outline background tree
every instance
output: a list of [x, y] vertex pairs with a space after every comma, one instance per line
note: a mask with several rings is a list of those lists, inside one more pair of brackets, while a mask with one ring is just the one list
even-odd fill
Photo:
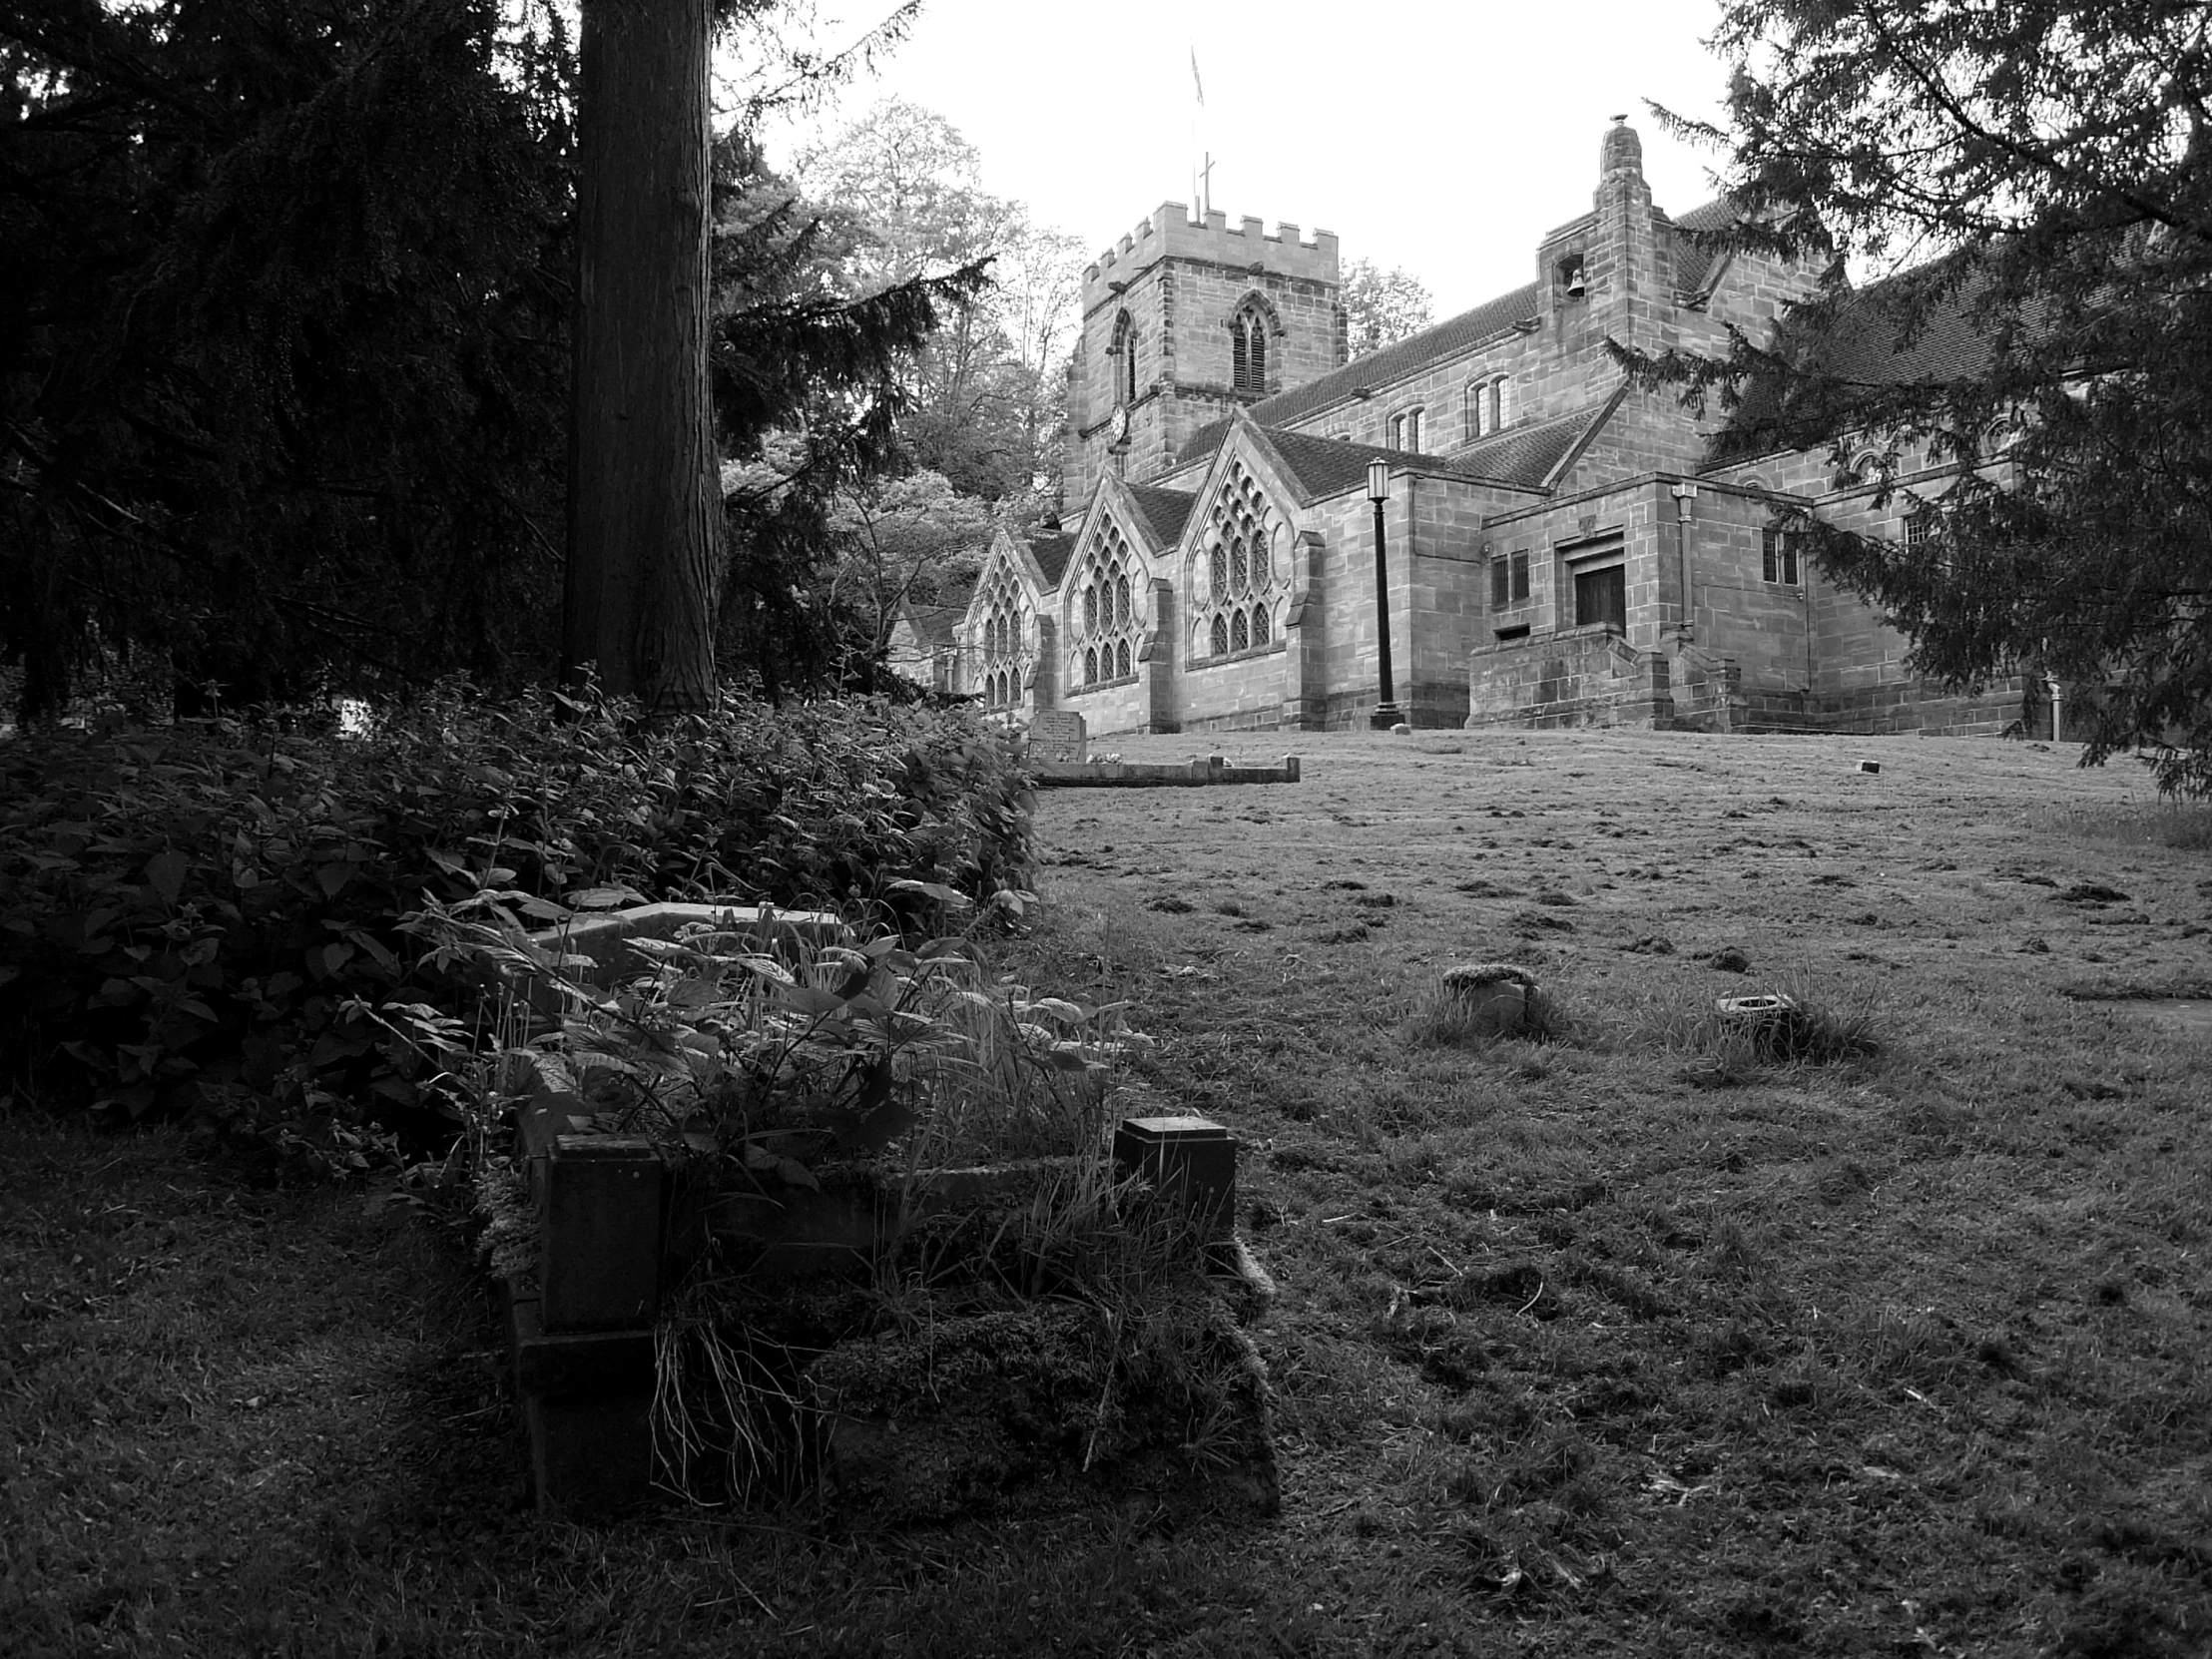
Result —
[[[2019, 670], [2068, 682], [2093, 761], [2130, 744], [2167, 744], [2159, 779], [2166, 789], [2212, 788], [2212, 433], [2202, 389], [2212, 378], [2212, 152], [2207, 150], [2208, 8], [2166, 0], [2058, 0], [2004, 7], [1952, 0], [1734, 0], [1714, 43], [1737, 63], [1726, 130], [1661, 116], [1727, 150], [1726, 186], [1752, 213], [1733, 241], [1834, 260], [1829, 289], [1793, 312], [1774, 348], [1740, 337], [1724, 362], [1671, 357], [1637, 365], [1647, 378], [1680, 382], [1693, 403], [1717, 395], [1732, 417], [1727, 443], [1740, 450], [1878, 440], [1886, 496], [1899, 452], [1922, 446], [1957, 467], [1933, 535], [1920, 548], [1817, 526], [1815, 552], [1823, 570], [1885, 610], [1914, 638], [1916, 667], [1957, 685]], [[1887, 279], [1855, 290], [1848, 269]]]
[[1432, 319], [1433, 297], [1419, 280], [1398, 267], [1385, 273], [1366, 259], [1354, 259], [1343, 268], [1342, 301], [1348, 314], [1349, 354], [1355, 359], [1427, 327]]
[[842, 499], [868, 481], [902, 473], [912, 466], [901, 433], [912, 404], [909, 367], [947, 313], [971, 303], [987, 277], [977, 263], [932, 276], [911, 276], [854, 296], [843, 279], [858, 246], [848, 218], [816, 212], [747, 139], [734, 134], [717, 147], [713, 391], [724, 456], [723, 499], [729, 555], [717, 629], [726, 664], [746, 664], [772, 693], [843, 678], [852, 664], [851, 638], [829, 594], [846, 546], [834, 525]]
[[924, 471], [897, 478], [876, 480], [842, 491], [829, 525], [841, 543], [828, 601], [852, 616], [857, 647], [871, 663], [887, 654], [892, 629], [904, 604], [939, 604], [975, 577], [993, 519], [987, 504], [954, 491], [942, 474]]
[[1056, 480], [1065, 365], [1076, 323], [1083, 256], [1076, 239], [1034, 225], [1023, 206], [994, 196], [983, 187], [979, 155], [942, 117], [903, 100], [887, 98], [795, 161], [794, 176], [810, 198], [847, 218], [855, 235], [842, 275], [856, 295], [896, 282], [988, 263], [992, 280], [968, 301], [946, 307], [940, 328], [906, 361], [903, 448], [910, 465], [943, 473], [961, 492], [989, 501], [1025, 502]]

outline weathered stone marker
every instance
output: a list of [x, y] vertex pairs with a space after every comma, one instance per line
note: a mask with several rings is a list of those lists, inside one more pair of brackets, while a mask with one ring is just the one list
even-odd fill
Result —
[[541, 1224], [536, 1295], [510, 1287], [510, 1315], [516, 1388], [530, 1447], [533, 1483], [541, 1510], [580, 1517], [607, 1515], [638, 1507], [648, 1500], [652, 1470], [650, 1409], [655, 1381], [654, 1323], [661, 1266], [663, 1159], [644, 1139], [560, 1133], [566, 1113], [549, 1110], [526, 1115], [522, 1149], [530, 1159]]
[[1225, 1126], [1195, 1115], [1123, 1119], [1114, 1137], [1114, 1160], [1123, 1174], [1142, 1174], [1165, 1199], [1188, 1206], [1203, 1222], [1209, 1241], [1224, 1238], [1234, 1229], [1238, 1142]]
[[1032, 762], [1081, 763], [1087, 759], [1087, 736], [1084, 718], [1080, 713], [1062, 710], [1039, 710], [1030, 719], [1028, 730], [1028, 757]]
[[542, 1315], [546, 1330], [559, 1332], [620, 1330], [651, 1325], [656, 1310], [661, 1244], [661, 1157], [651, 1141], [639, 1138], [565, 1134], [556, 1137], [545, 1170], [545, 1199], [542, 1212]]

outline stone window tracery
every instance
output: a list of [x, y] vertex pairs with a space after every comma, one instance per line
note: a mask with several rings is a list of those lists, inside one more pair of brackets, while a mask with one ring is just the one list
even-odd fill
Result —
[[1133, 675], [1141, 618], [1144, 568], [1113, 519], [1105, 518], [1084, 557], [1066, 582], [1069, 644], [1067, 686], [1074, 691]]
[[1031, 658], [1028, 609], [1021, 586], [1002, 562], [985, 578], [978, 600], [982, 621], [979, 637], [979, 679], [986, 706], [996, 709], [1018, 705]]
[[1423, 409], [1413, 408], [1399, 413], [1392, 417], [1388, 425], [1389, 449], [1417, 453], [1421, 446]]
[[1288, 573], [1285, 551], [1289, 531], [1270, 508], [1258, 483], [1236, 462], [1210, 508], [1206, 530], [1190, 570], [1193, 659], [1225, 656], [1270, 644], [1279, 636], [1279, 608], [1287, 599]]

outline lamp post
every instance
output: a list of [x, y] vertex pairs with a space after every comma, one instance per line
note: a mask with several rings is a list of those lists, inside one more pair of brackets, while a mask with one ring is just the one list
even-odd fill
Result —
[[1369, 464], [1368, 492], [1374, 505], [1378, 632], [1380, 656], [1380, 703], [1370, 718], [1372, 729], [1387, 731], [1405, 720], [1394, 698], [1391, 663], [1385, 547], [1384, 505], [1388, 496], [1388, 463], [1380, 457]]

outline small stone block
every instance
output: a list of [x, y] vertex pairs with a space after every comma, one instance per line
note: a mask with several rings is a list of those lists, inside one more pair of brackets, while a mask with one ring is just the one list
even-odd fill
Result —
[[1295, 755], [1284, 756], [1283, 767], [1286, 781], [1292, 783], [1301, 782], [1301, 758]]
[[642, 1508], [650, 1500], [653, 1452], [650, 1422], [651, 1391], [594, 1399], [564, 1400], [524, 1396], [522, 1414], [529, 1443], [532, 1483], [540, 1513], [584, 1520], [608, 1518]]
[[1857, 771], [1862, 774], [1879, 774], [1881, 770], [1880, 763], [1862, 760], [1857, 765]]
[[1124, 1118], [1114, 1134], [1114, 1157], [1121, 1172], [1142, 1174], [1160, 1193], [1195, 1208], [1214, 1229], [1226, 1230], [1234, 1223], [1238, 1142], [1226, 1127], [1198, 1116]]
[[543, 1327], [538, 1300], [517, 1297], [510, 1307], [517, 1396], [534, 1396], [562, 1402], [652, 1392], [655, 1371], [653, 1333], [645, 1328], [613, 1332], [547, 1334]]
[[624, 1137], [564, 1135], [556, 1137], [546, 1167], [545, 1195], [541, 1214], [543, 1319], [548, 1331], [606, 1330], [649, 1326], [656, 1308], [662, 1239], [661, 1160], [649, 1141]]

